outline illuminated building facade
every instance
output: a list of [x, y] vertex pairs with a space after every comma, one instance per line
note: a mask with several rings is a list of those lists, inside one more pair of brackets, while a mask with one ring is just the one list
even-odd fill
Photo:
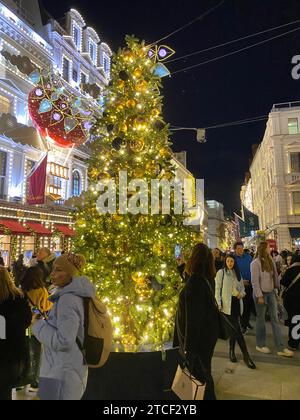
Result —
[[261, 228], [265, 233], [267, 239], [276, 241], [278, 250], [293, 249], [300, 247], [300, 131], [299, 127], [300, 121], [300, 101], [291, 103], [279, 104], [274, 105], [269, 117], [264, 137], [256, 152], [250, 168], [252, 186], [253, 212], [259, 216]]
[[[72, 208], [65, 204], [72, 197], [80, 195], [88, 186], [87, 165], [89, 150], [86, 145], [67, 149], [62, 148], [42, 137], [32, 125], [28, 111], [28, 94], [35, 87], [29, 76], [32, 69], [48, 69], [59, 74], [66, 88], [75, 95], [84, 99], [98, 101], [102, 96], [103, 90], [109, 80], [112, 53], [108, 45], [102, 42], [95, 30], [87, 25], [79, 12], [73, 9], [66, 14], [64, 21], [59, 23], [46, 14], [40, 7], [39, 0], [27, 0], [25, 10], [19, 0], [0, 0], [0, 250], [7, 266], [18, 254], [23, 253], [27, 261], [39, 246], [47, 246], [53, 251], [59, 252], [70, 249], [73, 233], [72, 224]], [[27, 177], [48, 152], [46, 195], [45, 205], [31, 206], [26, 204], [28, 190]]]

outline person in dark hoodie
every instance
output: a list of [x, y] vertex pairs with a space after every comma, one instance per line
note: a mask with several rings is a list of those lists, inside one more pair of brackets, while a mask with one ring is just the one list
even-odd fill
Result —
[[[22, 378], [23, 375], [29, 362], [28, 357], [28, 353], [26, 349], [26, 330], [31, 324], [32, 315], [30, 307], [21, 290], [17, 289], [10, 275], [4, 267], [0, 267], [0, 315], [1, 327], [4, 327], [3, 320], [5, 320], [5, 328], [1, 328], [0, 351], [0, 400], [12, 400], [12, 390]], [[5, 329], [5, 337], [1, 335]]]
[[85, 263], [84, 257], [80, 255], [66, 254], [56, 259], [51, 276], [52, 282], [56, 290], [49, 299], [54, 305], [50, 312], [48, 319], [36, 320], [32, 328], [33, 333], [43, 346], [38, 395], [41, 400], [81, 400], [87, 384], [88, 368], [84, 362], [83, 355], [76, 342], [77, 337], [82, 344], [84, 340], [84, 305], [83, 298], [95, 298], [95, 288], [87, 278], [79, 275]]
[[295, 326], [292, 322], [294, 316], [300, 315], [300, 255], [294, 254], [292, 258], [291, 265], [286, 271], [281, 280], [281, 285], [287, 290], [284, 294], [284, 305], [288, 313], [288, 319], [285, 325], [289, 327], [289, 340], [288, 345], [291, 351], [295, 351], [299, 350], [300, 346], [300, 339], [293, 338], [292, 331]]
[[[204, 400], [215, 400], [216, 398], [211, 370], [211, 364], [214, 351], [218, 339], [219, 331], [218, 311], [216, 307], [214, 295], [214, 288], [215, 268], [213, 255], [209, 248], [203, 244], [197, 244], [193, 250], [191, 257], [186, 264], [184, 278], [186, 282], [184, 287], [180, 294], [177, 311], [175, 332], [174, 337], [174, 347], [180, 347], [181, 353], [185, 353], [185, 360], [190, 371], [199, 381], [206, 384]], [[182, 349], [182, 345], [186, 340], [186, 348]], [[181, 270], [182, 264], [179, 269]]]

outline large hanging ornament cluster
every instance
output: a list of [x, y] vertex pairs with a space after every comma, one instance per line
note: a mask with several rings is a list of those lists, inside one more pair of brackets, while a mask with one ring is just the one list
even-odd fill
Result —
[[30, 93], [28, 100], [29, 113], [34, 125], [43, 136], [51, 139], [61, 147], [67, 148], [84, 144], [89, 138], [89, 133], [96, 114], [100, 112], [100, 104], [96, 101], [82, 97], [75, 96], [64, 84], [60, 76], [54, 74], [47, 70], [41, 71], [37, 69], [32, 72], [29, 77], [36, 86]]

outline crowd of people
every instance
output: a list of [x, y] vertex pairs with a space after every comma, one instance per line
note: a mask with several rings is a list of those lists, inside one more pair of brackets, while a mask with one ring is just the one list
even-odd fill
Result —
[[[185, 283], [184, 287], [180, 295], [176, 321], [175, 344], [181, 346], [181, 353], [183, 361], [195, 378], [206, 384], [205, 399], [210, 400], [216, 399], [211, 371], [212, 359], [221, 328], [219, 311], [227, 318], [231, 326], [229, 345], [229, 357], [232, 363], [236, 363], [235, 345], [237, 341], [242, 351], [244, 363], [251, 369], [257, 368], [249, 354], [244, 335], [248, 329], [254, 329], [250, 322], [252, 313], [256, 318], [256, 351], [265, 354], [270, 354], [271, 350], [267, 346], [266, 322], [267, 313], [271, 323], [276, 352], [279, 357], [293, 358], [295, 351], [299, 350], [300, 340], [295, 339], [292, 334], [293, 325], [292, 320], [294, 316], [300, 314], [300, 253], [296, 252], [292, 257], [286, 252], [280, 255], [280, 260], [278, 253], [270, 253], [268, 242], [260, 242], [255, 253], [245, 249], [242, 242], [237, 242], [234, 246], [234, 253], [223, 253], [218, 249], [210, 250], [205, 244], [199, 244], [195, 247], [191, 256], [186, 262], [183, 255], [178, 259], [179, 271]], [[287, 314], [285, 323], [289, 330], [289, 342], [285, 344], [278, 313], [282, 298]]]
[[[210, 250], [205, 244], [197, 244], [186, 261], [183, 254], [178, 259], [178, 268], [184, 284], [179, 296], [173, 346], [178, 347], [184, 364], [195, 378], [206, 384], [205, 399], [210, 400], [216, 399], [211, 367], [215, 347], [220, 335], [222, 319], [226, 319], [230, 327], [229, 340], [229, 357], [232, 363], [237, 363], [235, 348], [237, 342], [241, 350], [244, 362], [249, 369], [257, 369], [249, 352], [245, 337], [248, 330], [254, 329], [253, 321], [256, 317], [256, 352], [270, 355], [271, 351], [267, 346], [266, 319], [270, 319], [277, 356], [293, 357], [295, 351], [299, 350], [300, 340], [294, 339], [292, 320], [295, 315], [300, 315], [300, 252], [290, 255], [286, 252], [281, 254], [271, 253], [267, 242], [261, 242], [257, 247], [255, 254], [245, 249], [242, 242], [237, 242], [231, 252], [223, 254], [219, 249]], [[22, 254], [13, 265], [12, 276], [0, 261], [0, 315], [6, 319], [7, 340], [0, 340], [0, 400], [11, 400], [13, 388], [26, 385], [24, 381], [31, 360], [31, 380], [29, 390], [39, 391], [39, 397], [44, 400], [78, 400], [82, 398], [87, 384], [88, 371], [78, 340], [82, 343], [84, 336], [84, 309], [83, 298], [93, 298], [96, 292], [94, 286], [82, 273], [85, 261], [83, 256], [71, 254], [62, 255], [58, 258], [46, 248], [42, 248], [30, 262], [29, 267], [25, 267]], [[287, 314], [285, 322], [289, 330], [289, 342], [285, 343], [278, 315], [282, 299]]]

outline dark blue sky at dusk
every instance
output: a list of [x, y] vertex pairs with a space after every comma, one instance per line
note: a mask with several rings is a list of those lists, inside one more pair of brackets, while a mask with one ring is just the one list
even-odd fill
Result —
[[[291, 75], [293, 66], [291, 62], [293, 56], [300, 54], [300, 30], [286, 36], [249, 50], [164, 79], [164, 113], [166, 121], [172, 125], [188, 127], [208, 127], [253, 117], [267, 115], [275, 103], [294, 101], [300, 100], [300, 82], [293, 79]], [[61, 18], [71, 8], [75, 8], [82, 14], [88, 25], [94, 27], [103, 42], [107, 42], [115, 52], [124, 42], [125, 34], [131, 34], [152, 43], [196, 18], [215, 5], [219, 4], [221, 0], [166, 0], [156, 3], [139, 0], [130, 0], [126, 2], [83, 0], [41, 0], [47, 11], [57, 19]], [[261, 142], [267, 121], [257, 123], [207, 130], [207, 144], [197, 144], [195, 132], [189, 131], [176, 132], [172, 137], [174, 151], [186, 150], [188, 154], [188, 167], [196, 177], [205, 179], [206, 199], [215, 199], [223, 203], [228, 212], [237, 211], [240, 206], [239, 196], [245, 173], [248, 169], [251, 155], [251, 144]], [[173, 36], [164, 42], [176, 50], [178, 57], [300, 19], [300, 0], [225, 0], [224, 4], [208, 16]], [[174, 71], [220, 56], [279, 34], [300, 27], [300, 23], [250, 39], [169, 64], [169, 70]]]

